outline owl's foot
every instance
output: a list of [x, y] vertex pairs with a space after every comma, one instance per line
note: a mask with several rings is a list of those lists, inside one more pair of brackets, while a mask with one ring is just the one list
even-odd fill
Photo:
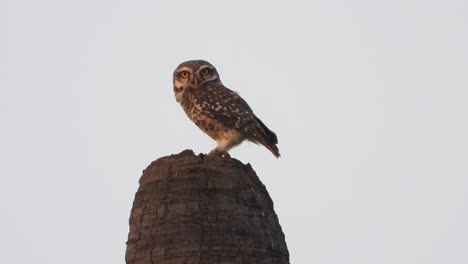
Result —
[[215, 149], [211, 151], [208, 155], [215, 156], [223, 157], [226, 158], [230, 158], [230, 156], [228, 152], [226, 151], [221, 151], [217, 149]]

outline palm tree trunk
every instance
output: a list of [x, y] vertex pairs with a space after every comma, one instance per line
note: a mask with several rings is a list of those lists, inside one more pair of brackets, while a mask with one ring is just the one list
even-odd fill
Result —
[[249, 264], [289, 264], [289, 255], [283, 233], [274, 210], [272, 201], [267, 191], [249, 164], [245, 165], [236, 159], [215, 157], [203, 155], [196, 156], [190, 149], [179, 154], [161, 158], [151, 163], [144, 171], [140, 181], [140, 186], [136, 194], [130, 218], [130, 230], [127, 243], [126, 264], [188, 264], [201, 263], [206, 264], [217, 263], [232, 264], [236, 263]]

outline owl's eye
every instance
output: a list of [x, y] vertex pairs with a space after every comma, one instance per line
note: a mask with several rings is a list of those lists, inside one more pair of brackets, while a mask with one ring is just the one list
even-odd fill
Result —
[[188, 71], [182, 71], [180, 74], [181, 77], [185, 79], [189, 78], [190, 74]]
[[201, 74], [206, 76], [206, 75], [210, 74], [210, 69], [206, 68], [204, 68], [203, 70], [202, 68]]

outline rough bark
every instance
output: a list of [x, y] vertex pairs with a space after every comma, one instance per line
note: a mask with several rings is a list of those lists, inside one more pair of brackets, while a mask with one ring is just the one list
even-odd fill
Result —
[[202, 154], [197, 156], [189, 149], [179, 154], [161, 158], [151, 163], [143, 172], [130, 216], [130, 230], [127, 243], [126, 264], [190, 264], [199, 263], [208, 264], [217, 263], [232, 264], [236, 263], [249, 264], [282, 264], [289, 263], [289, 255], [283, 234], [269, 194], [249, 164], [245, 165], [236, 159], [207, 156]]

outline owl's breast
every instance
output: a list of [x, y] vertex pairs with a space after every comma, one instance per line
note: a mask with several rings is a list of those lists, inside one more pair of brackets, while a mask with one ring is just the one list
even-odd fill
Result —
[[207, 115], [197, 108], [195, 104], [189, 100], [184, 100], [180, 102], [180, 103], [188, 117], [204, 132], [208, 135], [215, 140], [219, 140], [222, 134], [225, 129], [224, 125], [219, 121]]

